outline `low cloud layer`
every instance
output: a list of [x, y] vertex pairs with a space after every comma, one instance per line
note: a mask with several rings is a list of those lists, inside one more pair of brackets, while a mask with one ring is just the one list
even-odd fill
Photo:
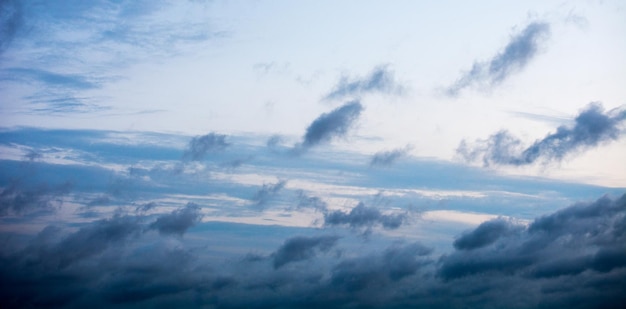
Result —
[[404, 91], [404, 87], [397, 83], [395, 80], [393, 71], [390, 71], [387, 66], [378, 66], [368, 75], [363, 77], [351, 78], [343, 75], [331, 92], [326, 95], [324, 99], [328, 100], [343, 99], [347, 97], [359, 97], [365, 94], [370, 93], [400, 94]]
[[545, 162], [560, 161], [570, 155], [619, 139], [623, 131], [621, 127], [626, 119], [626, 111], [624, 107], [605, 112], [601, 104], [593, 102], [577, 115], [573, 126], [561, 126], [554, 132], [526, 147], [522, 147], [522, 141], [508, 132], [503, 130], [484, 140], [478, 140], [472, 143], [462, 141], [456, 152], [468, 162], [481, 161], [484, 166], [494, 165], [526, 165], [538, 162]]
[[344, 137], [357, 119], [358, 119], [364, 107], [357, 101], [352, 101], [327, 113], [322, 114], [309, 125], [304, 136], [301, 144], [296, 145], [296, 150], [305, 150], [319, 144], [328, 142], [335, 138]]
[[[301, 308], [488, 308], [617, 308], [626, 302], [623, 287], [626, 283], [626, 195], [616, 199], [603, 197], [593, 202], [579, 203], [540, 217], [525, 225], [499, 218], [484, 223], [458, 237], [451, 252], [439, 257], [429, 248], [417, 242], [395, 242], [381, 250], [365, 251], [343, 248], [338, 242], [338, 237], [326, 235], [290, 237], [267, 257], [251, 258], [232, 267], [209, 259], [200, 248], [189, 250], [180, 245], [172, 246], [150, 233], [142, 233], [141, 217], [116, 215], [109, 219], [86, 223], [74, 233], [51, 225], [28, 242], [7, 240], [0, 256], [0, 297], [3, 308], [114, 307], [141, 308], [165, 305], [175, 307], [258, 308], [296, 307]], [[345, 254], [328, 254], [332, 249]]]
[[447, 90], [447, 94], [454, 96], [464, 89], [475, 85], [484, 86], [492, 86], [501, 83], [510, 76], [524, 69], [527, 65], [537, 54], [550, 31], [550, 24], [541, 22], [532, 22], [519, 33], [511, 37], [509, 43], [497, 54], [487, 61], [479, 61], [474, 63], [471, 70], [465, 73], [451, 86]]
[[188, 160], [195, 161], [199, 161], [204, 159], [209, 153], [213, 153], [222, 151], [231, 144], [226, 141], [227, 136], [222, 134], [211, 133], [201, 136], [195, 137], [190, 141], [187, 148], [184, 153], [183, 158]]

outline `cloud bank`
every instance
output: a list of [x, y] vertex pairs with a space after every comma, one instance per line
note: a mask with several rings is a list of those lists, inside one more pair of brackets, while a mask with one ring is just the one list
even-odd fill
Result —
[[471, 70], [465, 73], [451, 86], [446, 90], [447, 94], [453, 96], [458, 95], [460, 91], [468, 87], [476, 85], [483, 85], [492, 86], [501, 83], [510, 76], [524, 69], [527, 65], [537, 54], [550, 31], [550, 24], [542, 22], [532, 22], [519, 33], [511, 37], [509, 43], [497, 54], [489, 60], [474, 63]]
[[522, 147], [522, 141], [508, 132], [503, 130], [483, 140], [478, 140], [472, 143], [462, 141], [456, 152], [467, 162], [482, 161], [484, 166], [494, 165], [514, 165], [518, 166], [532, 164], [536, 162], [544, 162], [561, 161], [569, 155], [619, 139], [624, 131], [620, 127], [626, 118], [626, 111], [624, 107], [605, 112], [601, 104], [597, 103], [591, 103], [575, 117], [574, 127], [561, 126], [554, 132], [526, 147]]

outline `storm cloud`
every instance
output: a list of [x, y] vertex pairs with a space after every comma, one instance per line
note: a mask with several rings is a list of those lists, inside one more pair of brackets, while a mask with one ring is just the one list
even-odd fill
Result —
[[346, 225], [356, 229], [364, 228], [368, 230], [375, 226], [379, 225], [386, 229], [398, 229], [406, 219], [406, 214], [396, 214], [390, 215], [384, 214], [377, 208], [367, 206], [362, 202], [348, 212], [344, 212], [339, 210], [325, 213], [324, 218], [325, 225], [330, 226]]
[[300, 236], [287, 239], [284, 244], [271, 255], [273, 262], [273, 268], [279, 268], [290, 263], [310, 259], [315, 257], [318, 251], [321, 252], [328, 252], [333, 247], [334, 247], [339, 237], [335, 236], [326, 236], [308, 237]]
[[359, 78], [350, 78], [346, 76], [342, 76], [331, 92], [330, 92], [323, 98], [326, 100], [342, 99], [348, 97], [360, 96], [364, 94], [370, 93], [401, 94], [405, 88], [395, 81], [395, 80], [393, 71], [390, 71], [387, 66], [378, 66], [366, 76]]
[[357, 101], [351, 101], [327, 113], [322, 114], [309, 125], [304, 136], [301, 144], [296, 145], [296, 150], [304, 150], [322, 143], [328, 142], [335, 138], [345, 136], [354, 123], [358, 119], [364, 107]]
[[561, 126], [554, 132], [526, 147], [522, 147], [522, 141], [506, 131], [501, 131], [484, 140], [478, 140], [472, 144], [463, 140], [456, 152], [465, 160], [470, 162], [482, 160], [484, 166], [495, 165], [526, 165], [541, 162], [562, 161], [566, 156], [619, 139], [622, 133], [620, 127], [626, 118], [626, 111], [624, 107], [605, 112], [601, 104], [597, 103], [591, 103], [575, 117], [574, 126]]
[[536, 56], [550, 31], [550, 24], [542, 22], [532, 22], [519, 33], [511, 37], [509, 43], [497, 54], [489, 60], [485, 61], [475, 62], [470, 71], [465, 73], [451, 86], [447, 90], [447, 94], [453, 96], [457, 95], [460, 91], [475, 84], [492, 86], [501, 83], [511, 75], [520, 71], [525, 68], [530, 61]]
[[213, 132], [202, 136], [194, 137], [189, 143], [187, 148], [184, 153], [183, 158], [187, 160], [195, 161], [199, 161], [204, 159], [209, 153], [213, 153], [222, 151], [230, 145], [226, 140], [227, 136], [222, 134], [217, 134]]

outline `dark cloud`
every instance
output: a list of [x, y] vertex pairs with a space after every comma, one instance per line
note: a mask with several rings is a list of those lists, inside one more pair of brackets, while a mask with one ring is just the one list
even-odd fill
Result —
[[342, 76], [331, 92], [323, 98], [327, 100], [342, 99], [349, 97], [360, 96], [364, 94], [371, 93], [400, 94], [404, 91], [404, 87], [396, 82], [395, 80], [393, 71], [390, 71], [387, 66], [378, 66], [367, 76], [359, 78], [349, 78], [346, 76]]
[[493, 243], [501, 236], [505, 236], [514, 231], [521, 228], [508, 220], [503, 218], [499, 218], [488, 221], [481, 224], [475, 229], [472, 231], [463, 235], [455, 240], [453, 244], [457, 250], [470, 250], [483, 247]]
[[352, 209], [347, 213], [339, 210], [325, 213], [324, 216], [325, 225], [329, 226], [342, 225], [347, 225], [352, 228], [359, 229], [364, 228], [368, 230], [377, 225], [379, 225], [386, 229], [396, 229], [404, 223], [406, 219], [406, 214], [398, 214], [388, 215], [381, 213], [381, 211], [373, 207], [367, 207], [364, 203], [360, 202], [357, 206]]
[[522, 147], [522, 141], [506, 131], [501, 131], [484, 140], [479, 140], [472, 144], [462, 141], [456, 152], [467, 161], [474, 161], [481, 160], [486, 167], [493, 164], [512, 165], [525, 165], [532, 164], [538, 161], [548, 162], [553, 161], [560, 161], [570, 154], [600, 145], [618, 139], [622, 132], [620, 127], [626, 118], [626, 111], [623, 107], [619, 109], [615, 109], [605, 113], [601, 103], [592, 103], [577, 115], [573, 127], [561, 126], [557, 128], [556, 132], [548, 135], [542, 139], [536, 141], [526, 148]]
[[195, 161], [203, 160], [207, 154], [222, 151], [230, 145], [226, 140], [227, 136], [225, 135], [213, 133], [211, 133], [201, 136], [195, 137], [190, 141], [188, 146], [184, 153], [183, 158], [188, 160]]
[[328, 142], [334, 138], [345, 136], [350, 128], [360, 115], [360, 114], [363, 109], [362, 105], [357, 101], [352, 101], [327, 113], [322, 114], [309, 125], [303, 138], [303, 142], [296, 146], [296, 150], [304, 150], [324, 142]]
[[334, 247], [339, 237], [335, 236], [324, 236], [310, 237], [298, 236], [286, 240], [283, 245], [272, 254], [273, 266], [275, 268], [279, 268], [287, 264], [310, 259], [315, 257], [318, 251], [321, 252], [328, 252], [333, 247]]
[[251, 200], [255, 202], [255, 206], [262, 208], [266, 206], [269, 202], [275, 199], [279, 193], [285, 186], [287, 182], [286, 180], [281, 180], [274, 184], [264, 184], [255, 194]]
[[424, 257], [430, 254], [432, 250], [418, 243], [406, 245], [394, 245], [386, 249], [382, 254], [378, 254], [344, 260], [336, 265], [332, 271], [331, 282], [331, 286], [345, 290], [349, 292], [354, 292], [364, 290], [374, 291], [382, 286], [388, 285], [409, 276], [413, 275], [422, 267], [433, 262], [429, 259]]
[[398, 160], [403, 157], [407, 155], [411, 148], [410, 146], [405, 146], [407, 147], [395, 149], [388, 151], [383, 151], [375, 153], [372, 157], [370, 161], [369, 165], [373, 167], [384, 167], [389, 166], [393, 164]]
[[191, 227], [198, 223], [202, 217], [201, 208], [197, 205], [189, 202], [185, 207], [175, 210], [169, 214], [162, 215], [154, 222], [150, 226], [151, 229], [156, 229], [161, 235], [176, 235], [181, 236]]
[[7, 186], [1, 189], [0, 194], [0, 216], [13, 215], [23, 215], [41, 212], [48, 212], [53, 211], [63, 203], [63, 196], [69, 193], [72, 185], [69, 181], [58, 185], [51, 185], [44, 183], [33, 185], [19, 181], [13, 181]]
[[541, 22], [532, 22], [519, 33], [511, 37], [511, 39], [504, 49], [487, 61], [474, 63], [471, 70], [462, 75], [452, 86], [447, 89], [448, 95], [456, 95], [462, 90], [470, 86], [478, 84], [486, 84], [490, 86], [500, 83], [511, 75], [520, 71], [536, 56], [543, 40], [550, 33], [550, 24]]

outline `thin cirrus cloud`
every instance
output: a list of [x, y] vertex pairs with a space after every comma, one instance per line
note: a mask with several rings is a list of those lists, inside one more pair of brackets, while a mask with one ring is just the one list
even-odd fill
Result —
[[522, 141], [505, 130], [500, 131], [486, 139], [469, 143], [463, 140], [457, 150], [457, 154], [468, 162], [481, 161], [485, 166], [494, 165], [513, 165], [518, 166], [532, 164], [536, 162], [542, 162], [560, 161], [569, 155], [619, 139], [622, 133], [621, 125], [626, 119], [626, 111], [623, 106], [606, 112], [600, 103], [591, 103], [575, 117], [574, 127], [562, 126], [558, 127], [556, 131], [535, 142], [527, 147], [522, 147]]
[[359, 97], [365, 94], [374, 93], [380, 93], [394, 95], [398, 95], [404, 92], [405, 87], [397, 82], [394, 76], [394, 72], [389, 69], [388, 66], [378, 66], [372, 70], [369, 74], [363, 77], [350, 78], [346, 76], [342, 76], [338, 82], [330, 92], [324, 96], [324, 100], [331, 100], [342, 99], [352, 97]]
[[461, 75], [455, 83], [446, 89], [446, 93], [451, 96], [457, 96], [463, 89], [474, 86], [493, 86], [502, 82], [512, 75], [524, 69], [528, 64], [538, 53], [550, 31], [550, 24], [543, 22], [532, 22], [519, 33], [511, 37], [510, 41], [500, 52], [487, 61], [479, 61], [475, 62], [470, 70]]
[[294, 146], [294, 151], [299, 152], [304, 151], [310, 148], [323, 143], [329, 142], [335, 138], [344, 137], [359, 117], [363, 109], [363, 107], [359, 101], [351, 101], [327, 113], [324, 113], [314, 120], [307, 128], [302, 142]]

